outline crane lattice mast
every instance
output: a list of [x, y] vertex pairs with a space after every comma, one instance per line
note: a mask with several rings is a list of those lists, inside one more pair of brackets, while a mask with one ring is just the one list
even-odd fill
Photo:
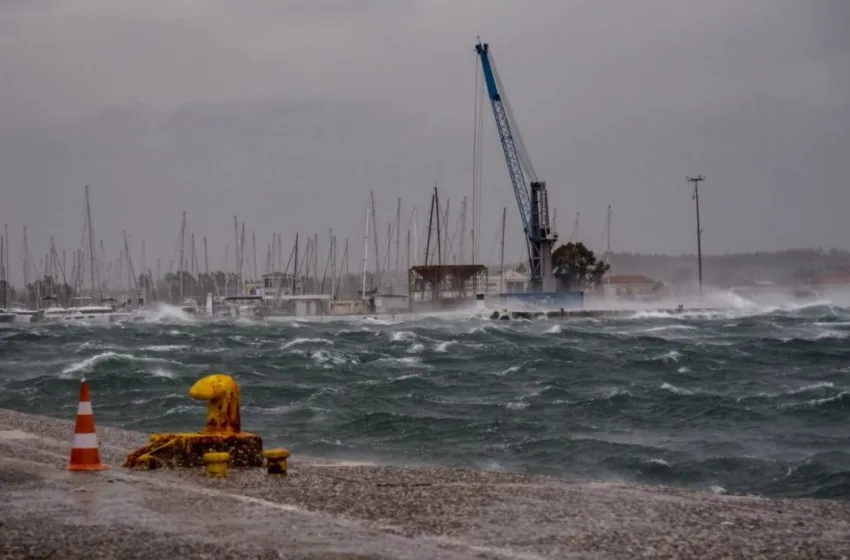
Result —
[[517, 202], [527, 242], [530, 270], [529, 292], [553, 292], [555, 288], [551, 257], [552, 248], [559, 236], [550, 227], [547, 191], [545, 181], [538, 180], [504, 92], [502, 85], [489, 51], [489, 45], [479, 41], [475, 48], [480, 58], [484, 80], [496, 123], [511, 181]]

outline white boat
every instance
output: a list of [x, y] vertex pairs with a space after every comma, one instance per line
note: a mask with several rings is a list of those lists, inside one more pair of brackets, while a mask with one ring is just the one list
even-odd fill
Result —
[[28, 324], [31, 322], [32, 318], [37, 311], [29, 309], [17, 308], [11, 308], [10, 312], [15, 314], [14, 324]]
[[11, 324], [27, 324], [30, 322], [32, 315], [36, 313], [35, 311], [21, 308], [12, 308], [8, 309], [0, 308], [0, 323]]
[[[265, 318], [268, 314], [268, 310], [264, 303], [263, 297], [258, 295], [246, 295], [244, 296], [228, 296], [221, 298], [221, 306], [215, 315], [219, 317], [259, 319]], [[209, 297], [207, 307], [211, 307]]]
[[90, 305], [91, 306], [67, 307], [53, 307], [41, 310], [32, 315], [31, 323], [90, 324], [105, 325], [132, 318], [130, 313], [115, 312], [114, 308], [108, 306]]

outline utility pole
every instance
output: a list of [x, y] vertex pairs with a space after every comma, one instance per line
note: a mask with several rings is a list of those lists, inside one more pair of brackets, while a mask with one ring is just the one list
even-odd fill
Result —
[[698, 176], [687, 177], [686, 180], [693, 183], [694, 187], [693, 198], [695, 200], [696, 212], [697, 242], [698, 272], [699, 294], [702, 298], [702, 287], [703, 283], [702, 266], [701, 243], [701, 234], [699, 202], [699, 196], [698, 185], [700, 181], [705, 181], [705, 175], [696, 175]]

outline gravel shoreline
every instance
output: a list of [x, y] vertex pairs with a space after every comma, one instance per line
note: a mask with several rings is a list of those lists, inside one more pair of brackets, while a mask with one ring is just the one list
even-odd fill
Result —
[[181, 558], [618, 558], [847, 558], [850, 550], [850, 503], [826, 500], [783, 500], [721, 495], [663, 487], [583, 482], [499, 472], [432, 468], [405, 468], [333, 462], [299, 456], [293, 449], [288, 478], [268, 478], [263, 469], [233, 470], [227, 480], [207, 480], [199, 470], [133, 472], [120, 466], [129, 451], [148, 442], [146, 434], [108, 427], [97, 428], [103, 462], [112, 466], [109, 471], [82, 474], [65, 472], [74, 422], [0, 409], [0, 558], [154, 558], [169, 555]]

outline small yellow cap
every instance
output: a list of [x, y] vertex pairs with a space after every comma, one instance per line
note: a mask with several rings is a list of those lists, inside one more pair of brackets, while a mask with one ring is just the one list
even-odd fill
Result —
[[283, 448], [278, 449], [271, 449], [263, 451], [263, 456], [269, 459], [284, 459], [290, 457], [290, 452]]
[[230, 460], [230, 454], [227, 452], [208, 452], [203, 455], [203, 459], [205, 463], [209, 463], [226, 462]]

